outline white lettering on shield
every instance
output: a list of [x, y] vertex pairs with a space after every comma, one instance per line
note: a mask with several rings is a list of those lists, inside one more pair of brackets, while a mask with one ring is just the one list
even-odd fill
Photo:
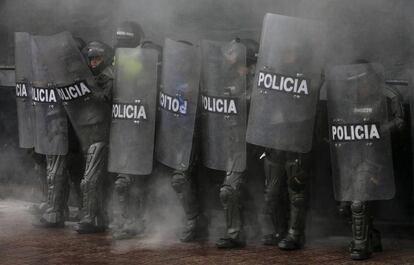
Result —
[[310, 80], [305, 78], [286, 76], [284, 75], [265, 72], [260, 71], [258, 76], [257, 87], [263, 89], [267, 89], [280, 92], [296, 94], [303, 95], [309, 95]]
[[380, 140], [381, 136], [379, 128], [379, 124], [371, 123], [370, 124], [366, 124], [332, 125], [331, 128], [331, 140], [334, 142], [359, 141], [365, 141]]
[[202, 107], [204, 111], [214, 113], [230, 115], [237, 115], [238, 113], [237, 102], [237, 98], [228, 98], [214, 97], [203, 95], [202, 96]]
[[128, 120], [143, 121], [148, 119], [146, 109], [144, 105], [140, 104], [119, 103], [117, 104], [113, 103], [115, 104], [112, 104], [112, 118], [115, 119], [123, 119]]
[[16, 83], [16, 97], [21, 97], [25, 98], [29, 96], [28, 95], [26, 85], [25, 83]]
[[90, 89], [85, 81], [80, 81], [70, 85], [62, 87], [58, 87], [57, 90], [59, 96], [62, 100], [63, 101], [70, 101], [82, 98], [92, 94], [91, 89]]
[[187, 113], [188, 104], [188, 100], [183, 97], [182, 95], [178, 95], [174, 97], [169, 95], [162, 92], [160, 92], [159, 95], [159, 106], [163, 109], [167, 111], [172, 112], [176, 114], [186, 115]]
[[57, 101], [55, 90], [51, 88], [44, 88], [36, 87], [32, 87], [32, 99], [34, 102], [43, 103], [56, 103]]

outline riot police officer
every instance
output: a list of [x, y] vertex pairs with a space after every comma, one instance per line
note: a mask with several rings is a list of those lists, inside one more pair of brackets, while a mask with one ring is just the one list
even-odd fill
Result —
[[[46, 196], [46, 203], [42, 203], [39, 208], [34, 208], [34, 214], [41, 217], [32, 224], [37, 226], [46, 227], [59, 227], [63, 226], [64, 220], [70, 218], [68, 203], [70, 188], [68, 177], [73, 182], [78, 201], [79, 211], [81, 207], [80, 204], [81, 198], [79, 173], [82, 167], [74, 164], [75, 158], [81, 157], [77, 153], [78, 144], [75, 138], [75, 132], [69, 123], [67, 128], [68, 137], [67, 142], [68, 140], [68, 154], [62, 156], [52, 155], [48, 152], [44, 160], [46, 161]], [[75, 38], [78, 50], [82, 50], [86, 44], [80, 37]], [[44, 157], [38, 154], [36, 156], [38, 161]], [[33, 69], [37, 69], [41, 66], [37, 65]], [[42, 60], [35, 60], [39, 64]], [[59, 114], [65, 116], [67, 115], [59, 112]], [[48, 121], [53, 122], [49, 117]], [[36, 56], [40, 56], [35, 52]]]
[[107, 153], [106, 148], [109, 132], [108, 123], [110, 116], [110, 109], [112, 98], [113, 76], [112, 62], [113, 58], [113, 52], [111, 47], [101, 42], [94, 41], [89, 43], [83, 50], [83, 54], [87, 59], [88, 65], [94, 77], [96, 86], [94, 93], [95, 98], [105, 111], [102, 114], [106, 120], [99, 126], [91, 130], [104, 130], [94, 135], [89, 135], [88, 142], [93, 143], [89, 146], [81, 146], [85, 153], [86, 163], [84, 176], [81, 183], [81, 187], [83, 200], [82, 206], [81, 219], [76, 230], [79, 233], [92, 233], [104, 231], [108, 222], [107, 218], [106, 202], [107, 202], [105, 182], [107, 181], [107, 174], [106, 167]]
[[[180, 238], [181, 242], [189, 242], [204, 239], [207, 235], [207, 219], [202, 213], [199, 199], [197, 178], [199, 155], [199, 146], [198, 142], [199, 128], [197, 120], [198, 114], [200, 68], [201, 62], [197, 46], [185, 40], [175, 40], [166, 38], [164, 45], [162, 71], [162, 84], [159, 94], [158, 121], [156, 145], [156, 157], [158, 161], [168, 167], [172, 187], [177, 194], [186, 216], [186, 223]], [[167, 102], [174, 102], [175, 107]], [[177, 128], [171, 132], [170, 128]]]
[[[144, 34], [140, 25], [132, 21], [125, 21], [116, 30], [116, 51], [115, 66], [117, 70], [116, 85], [117, 99], [112, 104], [117, 107], [127, 105], [133, 108], [137, 106], [137, 102], [145, 102], [146, 106], [142, 110], [146, 112], [146, 117], [125, 119], [123, 123], [119, 121], [119, 115], [112, 116], [109, 163], [109, 170], [117, 174], [115, 184], [115, 189], [120, 207], [120, 212], [115, 212], [114, 222], [111, 226], [114, 239], [127, 239], [145, 231], [145, 221], [143, 215], [145, 210], [148, 181], [148, 177], [152, 170], [152, 156], [154, 143], [153, 139], [155, 131], [155, 117], [151, 118], [156, 106], [156, 102], [152, 95], [156, 95], [159, 86], [158, 79], [160, 62], [161, 47], [151, 42], [143, 42]], [[128, 144], [123, 141], [124, 137], [131, 138]], [[127, 132], [134, 135], [130, 137], [126, 136]], [[126, 134], [122, 135], [121, 127]], [[146, 120], [147, 116], [151, 121]]]
[[[241, 172], [233, 171], [226, 171], [225, 178], [220, 190], [220, 197], [223, 208], [225, 212], [227, 232], [225, 236], [217, 241], [215, 245], [219, 248], [230, 248], [243, 247], [245, 244], [244, 225], [245, 221], [243, 217], [244, 204], [243, 201], [246, 196], [246, 189], [245, 185], [247, 176], [246, 171]], [[246, 103], [248, 108], [252, 88], [257, 60], [257, 55], [259, 51], [259, 44], [255, 41], [251, 39], [237, 39], [235, 40], [245, 47], [246, 65], [239, 65], [237, 72], [246, 78]]]
[[321, 77], [324, 61], [324, 31], [322, 25], [316, 21], [272, 14], [266, 14], [263, 25], [254, 87], [252, 94], [247, 132], [247, 142], [266, 148], [264, 165], [266, 178], [265, 182], [265, 201], [264, 212], [265, 216], [274, 226], [272, 233], [264, 236], [263, 241], [265, 245], [275, 245], [284, 250], [293, 250], [303, 248], [305, 241], [305, 229], [308, 195], [307, 187], [311, 173], [310, 161], [317, 103], [319, 98], [319, 90], [323, 81]]
[[[395, 195], [390, 134], [394, 131], [402, 128], [404, 124], [404, 115], [401, 97], [396, 89], [387, 84], [384, 88], [384, 71], [382, 65], [371, 63], [365, 60], [358, 60], [353, 64], [333, 67], [329, 72], [328, 109], [330, 125], [331, 148], [332, 164], [336, 199], [342, 202], [339, 208], [342, 213], [348, 212], [347, 207], [350, 207], [353, 239], [350, 244], [349, 249], [351, 258], [357, 260], [369, 258], [375, 252], [382, 250], [381, 239], [379, 231], [373, 228], [373, 217], [369, 201], [390, 199]], [[364, 133], [361, 126], [368, 129]], [[343, 137], [340, 132], [344, 132], [347, 136]], [[352, 127], [345, 124], [352, 123]]]

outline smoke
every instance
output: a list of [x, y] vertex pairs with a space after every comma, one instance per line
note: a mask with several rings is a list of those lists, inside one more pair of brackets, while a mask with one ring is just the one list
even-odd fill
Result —
[[[361, 58], [382, 63], [387, 67], [396, 64], [412, 64], [412, 55], [411, 48], [414, 41], [411, 33], [414, 25], [411, 13], [414, 2], [407, 0], [366, 0], [362, 1], [352, 0], [347, 1], [333, 0], [258, 0], [254, 1], [246, 0], [118, 0], [68, 0], [64, 1], [50, 0], [29, 1], [25, 0], [2, 0], [0, 4], [0, 38], [5, 41], [0, 42], [0, 64], [13, 65], [13, 31], [25, 31], [35, 34], [45, 35], [67, 30], [87, 41], [100, 40], [112, 45], [114, 30], [119, 23], [126, 20], [137, 21], [142, 25], [148, 39], [160, 44], [164, 43], [164, 38], [168, 37], [196, 42], [202, 39], [230, 40], [236, 37], [260, 40], [263, 17], [267, 12], [321, 20], [327, 25], [329, 42], [327, 58], [327, 64], [338, 64], [352, 62], [357, 58]], [[179, 232], [185, 223], [184, 213], [170, 185], [169, 176], [161, 169], [156, 169], [149, 190], [149, 199], [145, 216], [148, 221], [147, 241], [156, 245], [176, 240]], [[7, 104], [2, 104], [1, 126], [9, 130], [1, 130], [0, 169], [2, 174], [1, 183], [13, 184], [32, 183], [36, 176], [33, 171], [34, 165], [23, 151], [17, 149], [16, 139], [17, 134], [15, 108], [10, 102], [15, 100], [11, 93], [6, 93], [4, 99]], [[248, 172], [248, 178], [254, 179], [255, 184], [250, 187], [250, 193], [253, 197], [247, 212], [251, 213], [262, 207], [263, 183], [263, 173], [257, 168]], [[217, 198], [209, 213], [211, 238], [217, 238], [223, 231], [223, 212]], [[122, 246], [127, 249], [130, 245], [126, 243]], [[259, 232], [252, 229], [253, 236]], [[324, 177], [330, 177], [326, 171]], [[217, 191], [217, 185], [211, 189]], [[0, 87], [5, 91], [10, 88]]]

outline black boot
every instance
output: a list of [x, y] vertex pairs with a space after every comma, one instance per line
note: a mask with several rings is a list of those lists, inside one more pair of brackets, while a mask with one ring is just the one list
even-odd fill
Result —
[[361, 260], [366, 259], [371, 257], [372, 253], [372, 235], [369, 217], [367, 211], [367, 207], [365, 202], [359, 201], [355, 201], [351, 203], [352, 221], [352, 227], [353, 239], [350, 244], [349, 248], [351, 259], [356, 260]]
[[236, 238], [227, 237], [225, 238], [220, 238], [216, 243], [216, 247], [220, 249], [227, 249], [238, 248], [242, 248], [246, 246], [246, 242], [244, 237], [240, 236]]
[[305, 243], [305, 229], [306, 215], [305, 198], [303, 193], [297, 193], [289, 190], [290, 200], [290, 210], [289, 229], [287, 235], [278, 243], [278, 247], [283, 250], [295, 250], [303, 248]]
[[301, 231], [289, 230], [287, 235], [278, 243], [278, 247], [283, 250], [293, 250], [302, 249], [305, 243], [305, 237], [303, 232]]

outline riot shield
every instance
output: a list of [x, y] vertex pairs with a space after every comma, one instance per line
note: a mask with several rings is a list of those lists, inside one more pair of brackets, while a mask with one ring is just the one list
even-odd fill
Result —
[[158, 114], [156, 145], [156, 159], [165, 165], [178, 170], [187, 170], [189, 166], [193, 143], [199, 91], [199, 85], [201, 61], [199, 52], [197, 48], [189, 44], [172, 40], [167, 38], [165, 42], [163, 56], [162, 85], [158, 100]]
[[340, 201], [349, 201], [358, 200], [362, 201], [391, 199], [395, 194], [391, 145], [386, 102], [384, 94], [384, 71], [381, 65], [375, 64], [359, 64], [355, 65], [336, 66], [328, 70], [326, 76], [328, 88], [328, 112], [330, 136], [331, 156], [335, 198]]
[[33, 124], [35, 135], [34, 142], [35, 152], [47, 155], [63, 155], [67, 153], [68, 149], [68, 133], [66, 113], [60, 102], [55, 89], [51, 84], [50, 68], [48, 68], [45, 62], [43, 54], [40, 51], [40, 47], [44, 45], [49, 37], [43, 36], [32, 36], [31, 46], [32, 58], [32, 87], [31, 94], [34, 107], [34, 124]]
[[117, 48], [115, 58], [115, 85], [113, 93], [112, 114], [112, 119], [110, 132], [109, 157], [109, 161], [108, 170], [112, 172], [137, 175], [149, 175], [152, 171], [154, 146], [157, 86], [157, 68], [158, 52], [153, 49], [138, 48]]
[[30, 83], [32, 79], [31, 45], [31, 37], [29, 33], [23, 32], [15, 32], [15, 68], [17, 115], [18, 119], [19, 145], [22, 148], [34, 148], [33, 122], [34, 114], [31, 98], [31, 87]]
[[62, 102], [81, 144], [84, 151], [92, 144], [99, 142], [108, 142], [110, 115], [110, 103], [100, 97], [100, 88], [95, 85], [95, 80], [83, 56], [79, 50], [75, 41], [69, 32], [64, 32], [47, 37], [44, 43], [40, 48], [44, 57], [56, 89], [57, 95]]
[[246, 51], [244, 46], [236, 41], [228, 42], [206, 41], [202, 41], [201, 48], [202, 52], [201, 113], [202, 156], [204, 165], [209, 168], [219, 170], [241, 172], [245, 170], [246, 164], [246, 131], [247, 123], [246, 84]]
[[312, 147], [313, 130], [322, 72], [324, 61], [323, 55], [324, 49], [324, 27], [317, 22], [298, 18], [271, 14], [266, 14], [264, 20], [254, 86], [252, 91], [247, 133], [247, 142], [258, 145], [279, 150], [306, 153], [310, 151]]

